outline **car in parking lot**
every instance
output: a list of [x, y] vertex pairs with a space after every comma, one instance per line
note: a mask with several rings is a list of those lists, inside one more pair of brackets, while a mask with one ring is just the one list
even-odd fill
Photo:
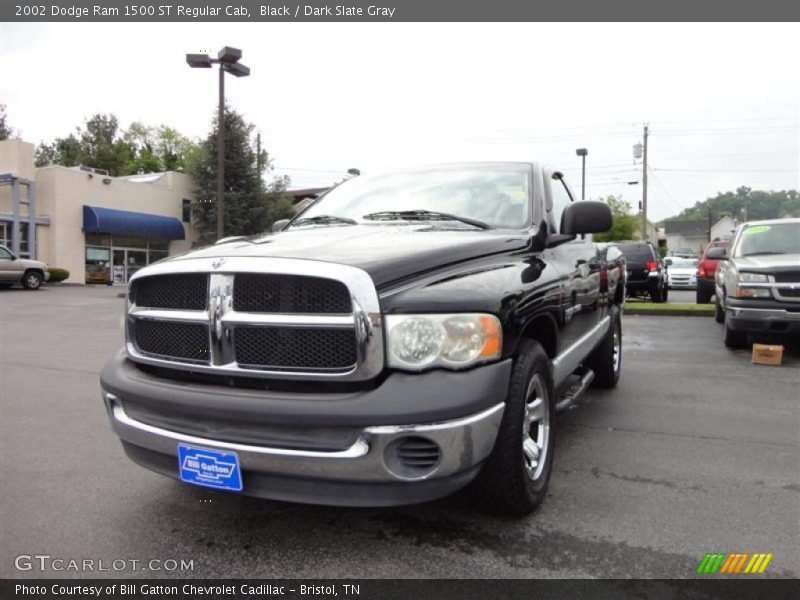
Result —
[[693, 258], [669, 257], [663, 260], [667, 264], [668, 284], [670, 289], [695, 289], [697, 284], [697, 270], [698, 260]]
[[40, 261], [18, 257], [9, 249], [6, 246], [0, 245], [0, 288], [8, 288], [15, 284], [19, 284], [28, 289], [38, 289], [44, 282], [49, 280], [50, 276], [47, 264]]
[[719, 264], [719, 260], [709, 258], [708, 253], [713, 248], [727, 248], [730, 240], [721, 240], [717, 239], [708, 243], [705, 247], [697, 266], [696, 282], [696, 304], [708, 304], [715, 293], [715, 277]]
[[690, 248], [677, 248], [668, 252], [668, 256], [672, 257], [691, 258], [696, 258], [698, 253]]
[[728, 249], [720, 247], [712, 248], [708, 253], [709, 258], [721, 260], [716, 279], [716, 321], [724, 324], [724, 344], [736, 348], [746, 346], [748, 334], [782, 334], [796, 338], [800, 333], [800, 218], [749, 222], [739, 227]]
[[652, 243], [645, 241], [621, 241], [613, 242], [625, 257], [627, 268], [626, 294], [631, 297], [648, 297], [654, 302], [666, 302], [668, 298], [668, 268]]

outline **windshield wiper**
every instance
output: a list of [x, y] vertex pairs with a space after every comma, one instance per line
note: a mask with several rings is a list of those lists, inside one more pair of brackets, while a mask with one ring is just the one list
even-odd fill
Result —
[[743, 257], [755, 256], [766, 255], [775, 255], [788, 254], [788, 252], [774, 251], [761, 251], [757, 252], [748, 253], [740, 255]]
[[331, 215], [317, 215], [319, 216], [308, 217], [299, 219], [291, 224], [291, 226], [321, 224], [335, 224], [337, 223], [354, 225], [358, 223], [355, 220], [348, 218]]
[[491, 229], [491, 226], [484, 222], [447, 213], [417, 209], [418, 210], [395, 211], [385, 211], [368, 214], [361, 218], [372, 220], [389, 219], [426, 220], [454, 220], [485, 230]]

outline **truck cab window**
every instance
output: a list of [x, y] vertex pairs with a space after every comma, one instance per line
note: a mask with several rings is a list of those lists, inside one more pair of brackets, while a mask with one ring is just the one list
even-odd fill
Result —
[[562, 214], [567, 205], [571, 203], [573, 200], [562, 178], [553, 177], [551, 181], [551, 187], [553, 203], [551, 214], [551, 225], [556, 233], [561, 233], [561, 220]]

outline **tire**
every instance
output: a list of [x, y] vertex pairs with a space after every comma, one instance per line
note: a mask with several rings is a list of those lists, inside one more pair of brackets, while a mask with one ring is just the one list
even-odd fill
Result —
[[725, 314], [720, 303], [719, 299], [715, 299], [715, 312], [714, 317], [716, 322], [722, 324], [725, 320]]
[[612, 307], [611, 318], [612, 327], [607, 336], [594, 351], [586, 363], [595, 375], [592, 385], [599, 388], [610, 389], [617, 385], [621, 373], [622, 359], [622, 331], [620, 315], [617, 307]]
[[710, 302], [712, 294], [707, 291], [703, 290], [698, 286], [696, 290], [696, 304], [706, 304]]
[[744, 332], [732, 330], [727, 322], [727, 318], [725, 319], [724, 334], [724, 345], [729, 348], [737, 349], [747, 347], [747, 334]]
[[651, 287], [649, 294], [652, 302], [657, 303], [661, 302], [663, 294], [659, 286], [657, 284], [655, 287]]
[[22, 281], [23, 286], [27, 289], [34, 290], [39, 289], [43, 281], [43, 276], [37, 271], [27, 271], [24, 275]]
[[555, 434], [555, 394], [550, 360], [539, 343], [531, 340], [522, 340], [513, 369], [504, 413], [494, 448], [472, 486], [473, 497], [492, 511], [517, 516], [529, 515], [544, 501], [552, 469]]

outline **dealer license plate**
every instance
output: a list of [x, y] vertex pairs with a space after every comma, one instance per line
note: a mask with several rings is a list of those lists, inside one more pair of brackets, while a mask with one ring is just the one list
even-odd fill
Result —
[[237, 454], [232, 452], [224, 452], [211, 449], [179, 444], [178, 449], [179, 475], [182, 481], [187, 483], [216, 489], [234, 491], [241, 491], [243, 487], [241, 472]]

